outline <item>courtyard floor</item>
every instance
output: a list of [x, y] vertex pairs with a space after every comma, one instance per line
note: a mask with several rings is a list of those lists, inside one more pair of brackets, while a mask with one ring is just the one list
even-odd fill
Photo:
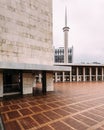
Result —
[[82, 82], [78, 83], [55, 83], [55, 92], [47, 93], [47, 95], [41, 96], [25, 96], [22, 98], [11, 99], [7, 99], [2, 101], [0, 101], [0, 110], [3, 120], [5, 128], [5, 130], [104, 130], [104, 82]]

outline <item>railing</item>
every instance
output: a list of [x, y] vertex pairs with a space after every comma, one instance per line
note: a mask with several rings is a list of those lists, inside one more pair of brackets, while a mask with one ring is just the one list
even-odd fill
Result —
[[22, 89], [21, 88], [19, 83], [16, 83], [12, 84], [4, 84], [4, 93], [13, 92], [18, 92]]
[[4, 84], [4, 87], [11, 86], [19, 86], [19, 83], [16, 83], [12, 84]]

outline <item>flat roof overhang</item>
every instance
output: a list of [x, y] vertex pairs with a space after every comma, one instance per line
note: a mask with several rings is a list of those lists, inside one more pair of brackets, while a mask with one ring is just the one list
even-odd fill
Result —
[[64, 67], [68, 66], [75, 67], [73, 66], [78, 67], [104, 67], [104, 64], [84, 64], [78, 63], [80, 64], [72, 63], [66, 63], [68, 64], [62, 63], [54, 63], [55, 66], [66, 66]]
[[6, 62], [0, 62], [0, 70], [9, 70], [7, 69], [15, 70], [30, 71], [48, 71], [52, 72], [61, 71], [71, 71], [71, 67], [69, 66], [62, 66], [48, 65], [34, 64], [20, 63]]

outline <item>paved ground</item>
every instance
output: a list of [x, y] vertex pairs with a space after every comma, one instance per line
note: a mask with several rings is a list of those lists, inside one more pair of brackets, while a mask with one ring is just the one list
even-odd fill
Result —
[[14, 99], [2, 101], [0, 103], [0, 110], [2, 114], [3, 119], [6, 130], [104, 130], [104, 82], [95, 82], [89, 83], [85, 82], [87, 83], [59, 83], [55, 84], [55, 92], [51, 93], [49, 93], [45, 96], [40, 96], [36, 97], [32, 96], [26, 96], [23, 98]]

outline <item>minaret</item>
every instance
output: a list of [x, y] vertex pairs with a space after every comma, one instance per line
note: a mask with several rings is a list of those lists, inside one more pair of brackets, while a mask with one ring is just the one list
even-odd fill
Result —
[[65, 6], [65, 27], [63, 28], [64, 36], [64, 63], [66, 63], [67, 65], [68, 61], [68, 32], [70, 28], [68, 27], [67, 26], [67, 8]]

